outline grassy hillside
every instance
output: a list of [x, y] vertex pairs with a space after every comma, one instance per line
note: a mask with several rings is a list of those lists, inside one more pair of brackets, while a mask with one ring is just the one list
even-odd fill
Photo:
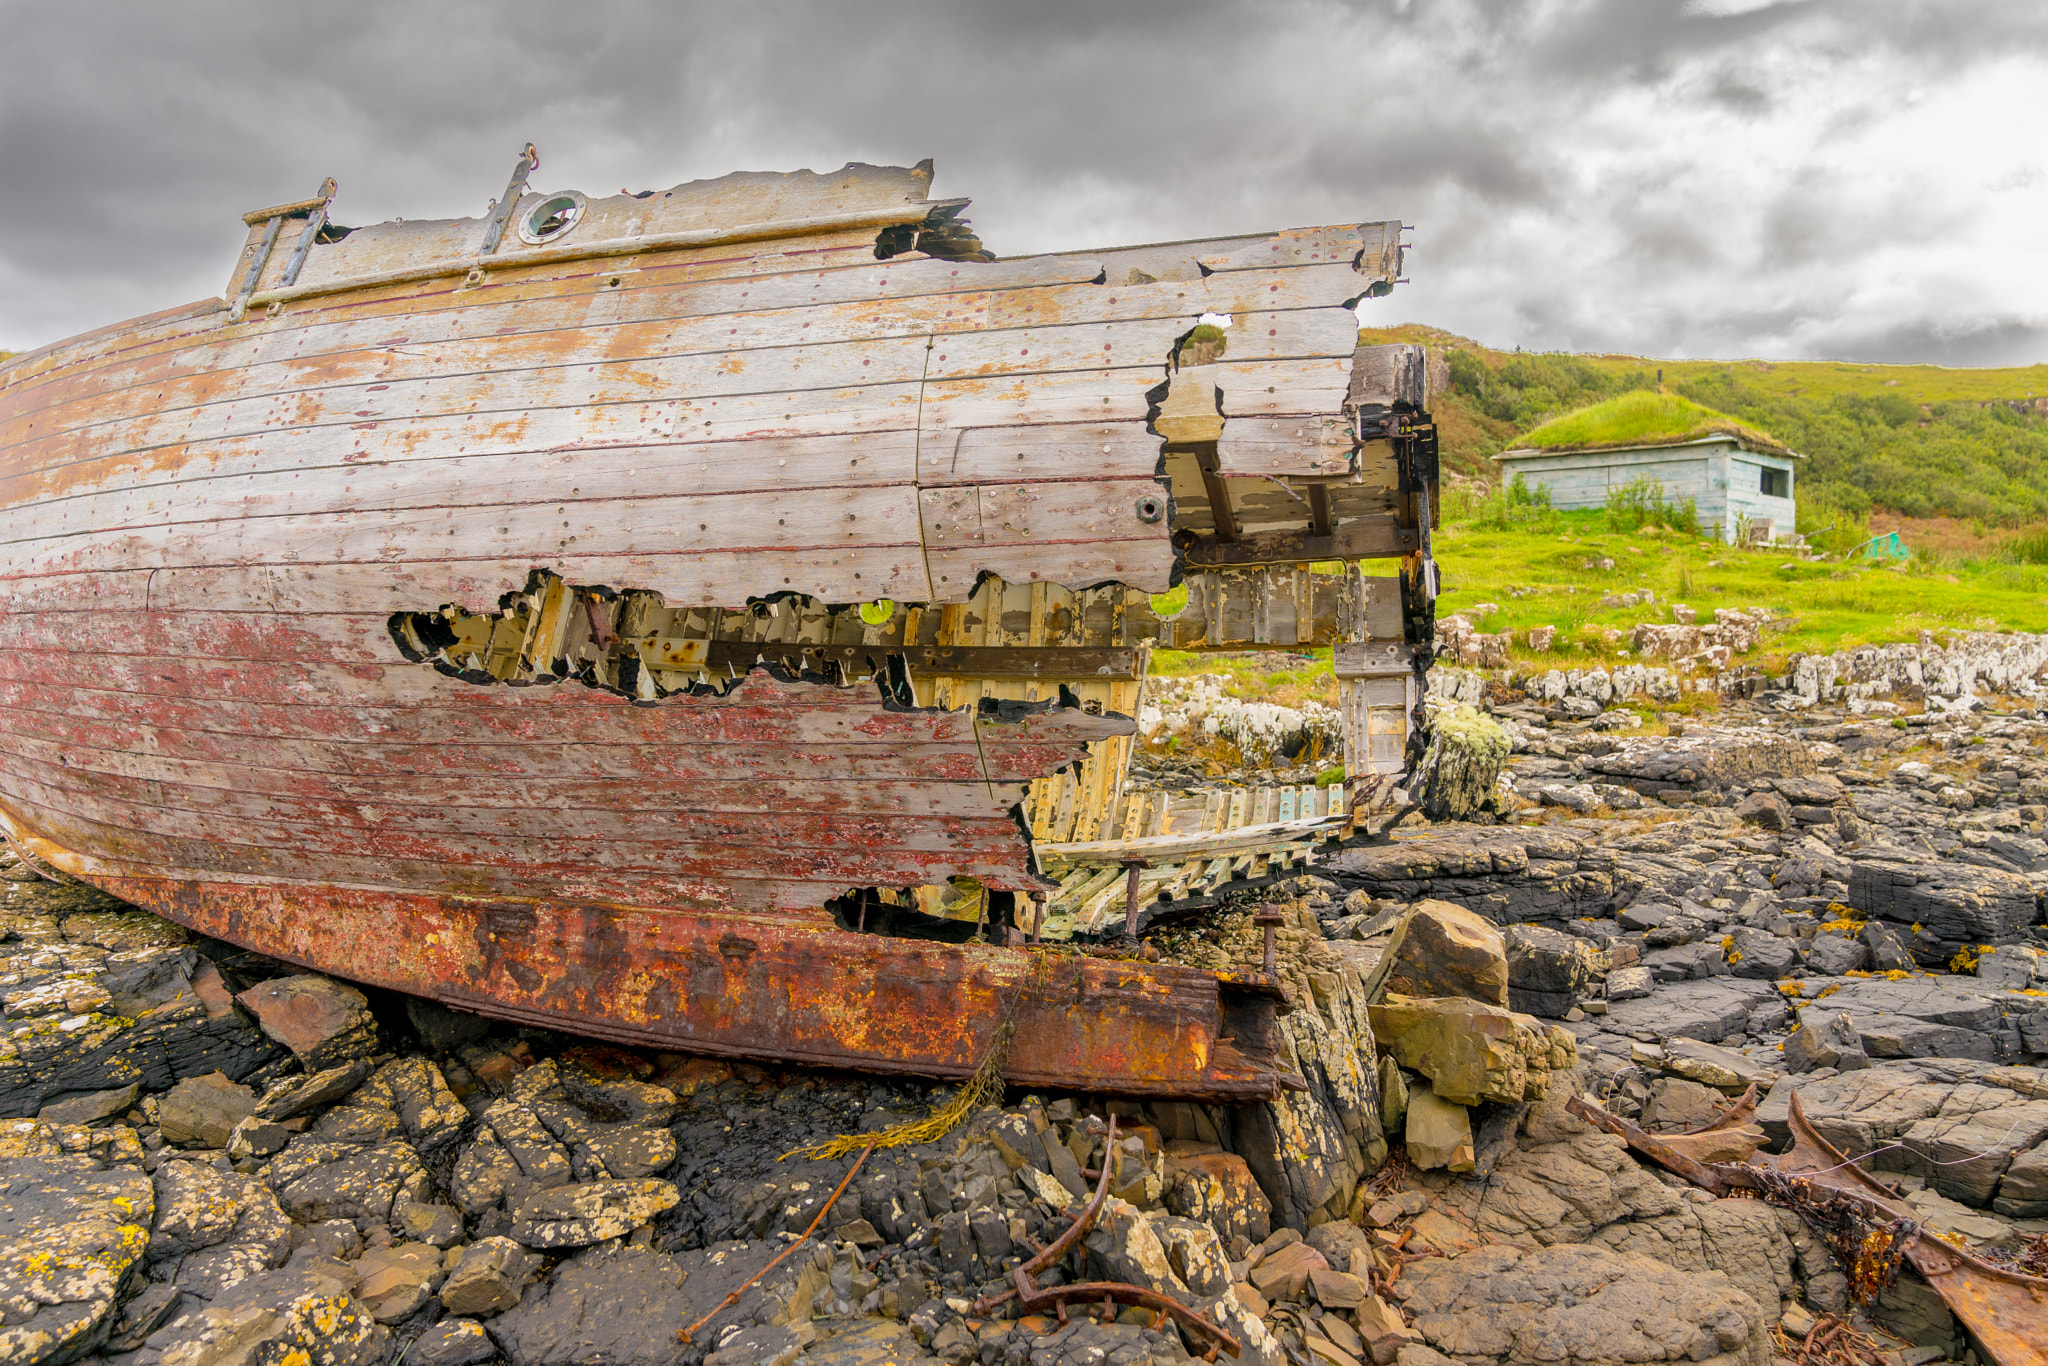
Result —
[[2000, 369], [1870, 365], [1839, 362], [1658, 361], [1629, 356], [1499, 352], [1437, 329], [1411, 326], [1362, 332], [1366, 341], [1420, 341], [1448, 362], [1450, 389], [1432, 399], [1452, 469], [1492, 476], [1491, 456], [1554, 416], [1638, 390], [1663, 390], [1763, 429], [1810, 459], [1800, 469], [1801, 530], [1864, 519], [1879, 510], [1920, 518], [1944, 516], [1976, 520], [1992, 534], [2048, 518], [2048, 364]]

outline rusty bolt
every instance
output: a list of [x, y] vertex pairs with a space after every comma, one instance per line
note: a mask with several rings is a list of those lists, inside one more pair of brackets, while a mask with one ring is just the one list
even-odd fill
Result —
[[1263, 971], [1270, 975], [1274, 973], [1276, 964], [1275, 931], [1283, 922], [1283, 917], [1277, 912], [1266, 911], [1253, 915], [1253, 923], [1263, 930]]

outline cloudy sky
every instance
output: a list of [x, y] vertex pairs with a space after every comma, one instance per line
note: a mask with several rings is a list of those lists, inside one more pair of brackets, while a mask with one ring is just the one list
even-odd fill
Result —
[[334, 175], [337, 222], [479, 214], [529, 137], [544, 154], [535, 188], [640, 189], [728, 172], [937, 158], [936, 194], [972, 196], [977, 230], [1002, 255], [1396, 216], [1414, 225], [1409, 275], [1375, 320], [1427, 322], [1501, 346], [1692, 356], [1822, 357], [1983, 365], [2048, 361], [2048, 3], [2023, 0], [948, 0], [932, 3], [637, 0], [357, 0], [323, 6], [215, 0], [0, 1], [0, 349], [18, 348], [223, 290], [248, 209], [303, 196]]

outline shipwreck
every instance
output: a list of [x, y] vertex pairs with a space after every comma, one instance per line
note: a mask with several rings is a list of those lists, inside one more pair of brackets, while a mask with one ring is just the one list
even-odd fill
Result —
[[[964, 1078], [1008, 1030], [1013, 1083], [1214, 1101], [1269, 1096], [1290, 1080], [1273, 1025], [1286, 1000], [1270, 963], [1214, 974], [1115, 948], [1148, 921], [1295, 869], [1318, 841], [1346, 837], [1406, 763], [1432, 637], [1436, 449], [1419, 346], [1359, 347], [1357, 305], [1400, 278], [1402, 224], [1371, 222], [1006, 259], [984, 249], [959, 200], [930, 198], [931, 166], [743, 175], [612, 197], [531, 190], [532, 147], [482, 216], [345, 228], [329, 217], [336, 190], [244, 215], [247, 238], [224, 295], [98, 330], [0, 363], [1, 574], [0, 825], [23, 858], [250, 950], [502, 1019], [706, 1054]], [[1193, 805], [1125, 787], [1149, 651], [1335, 647], [1350, 767], [1343, 786], [1256, 789]]]

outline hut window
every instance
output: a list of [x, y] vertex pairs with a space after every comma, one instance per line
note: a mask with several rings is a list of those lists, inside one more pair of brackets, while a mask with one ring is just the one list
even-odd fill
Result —
[[1790, 471], [1768, 468], [1762, 468], [1760, 476], [1760, 493], [1765, 496], [1780, 497], [1789, 497]]

